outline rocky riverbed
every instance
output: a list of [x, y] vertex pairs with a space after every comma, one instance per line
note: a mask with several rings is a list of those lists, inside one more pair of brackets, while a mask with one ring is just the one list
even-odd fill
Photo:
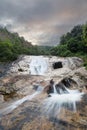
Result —
[[[46, 57], [48, 56], [42, 57], [42, 56], [39, 58], [45, 59], [46, 63], [44, 61], [44, 65], [40, 66], [41, 62], [38, 67], [37, 64], [37, 60], [32, 63], [32, 57], [34, 56], [20, 56], [18, 60], [12, 63], [6, 71], [5, 75], [0, 78], [0, 130], [87, 130], [87, 72], [84, 67], [82, 67], [83, 62], [80, 58], [74, 57], [69, 58], [51, 57]], [[47, 86], [49, 86], [49, 83], [52, 78], [56, 84], [64, 83], [69, 80], [70, 82], [70, 89], [77, 89], [82, 92], [84, 92], [84, 94], [81, 101], [76, 103], [77, 109], [76, 113], [69, 109], [66, 109], [62, 108], [61, 110], [60, 119], [58, 114], [56, 117], [48, 117], [44, 115], [43, 115], [41, 110], [44, 99], [48, 98], [47, 90]], [[25, 101], [24, 97], [31, 95], [37, 91], [37, 86], [41, 86], [44, 90], [33, 98]], [[8, 112], [3, 110], [6, 108], [12, 105], [16, 103], [16, 107]], [[33, 71], [32, 72], [30, 68], [35, 69], [36, 74], [32, 75]], [[22, 101], [23, 102], [18, 105], [17, 101], [18, 101]], [[41, 76], [41, 72], [44, 72], [43, 76], [42, 74]], [[35, 66], [30, 66], [33, 64]], [[39, 72], [40, 70], [40, 75], [39, 76]], [[46, 67], [46, 69], [43, 68]]]

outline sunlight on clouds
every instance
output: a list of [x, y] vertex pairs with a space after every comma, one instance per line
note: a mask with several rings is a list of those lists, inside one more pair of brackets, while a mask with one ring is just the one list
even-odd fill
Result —
[[[87, 0], [46, 0], [14, 0], [16, 1], [8, 0], [4, 0], [0, 1], [0, 25], [2, 26], [6, 26], [7, 28], [8, 29], [13, 32], [18, 32], [20, 36], [22, 36], [27, 40], [33, 43], [33, 44], [44, 45], [55, 45], [59, 43], [60, 36], [65, 33], [71, 30], [75, 25], [84, 23], [85, 21], [86, 23], [87, 15]], [[11, 8], [8, 8], [9, 7]]]
[[[32, 42], [33, 45], [37, 45], [44, 39], [42, 38], [40, 39], [41, 36], [45, 36], [44, 35], [45, 32], [42, 30], [37, 30], [33, 28], [34, 29], [29, 29], [31, 30], [26, 32], [21, 30], [20, 32], [20, 36], [24, 36], [26, 39], [27, 40], [31, 42]], [[40, 42], [40, 40], [41, 40], [41, 41]]]

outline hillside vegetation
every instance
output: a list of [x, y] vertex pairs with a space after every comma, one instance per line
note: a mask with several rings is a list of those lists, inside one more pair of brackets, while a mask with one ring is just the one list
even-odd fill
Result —
[[10, 32], [5, 28], [0, 27], [0, 61], [3, 62], [7, 62], [12, 61], [17, 59], [20, 54], [35, 55], [43, 55], [47, 54], [45, 55], [49, 54], [49, 49], [50, 47], [37, 46], [33, 46], [30, 42], [26, 41], [24, 38], [19, 36], [18, 33], [12, 33]]
[[68, 32], [60, 37], [60, 44], [55, 47], [54, 46], [51, 50], [51, 55], [61, 56], [65, 57], [68, 56], [77, 56], [83, 58], [84, 62], [84, 67], [85, 65], [87, 69], [87, 23], [83, 25], [78, 25], [73, 28], [70, 32]]

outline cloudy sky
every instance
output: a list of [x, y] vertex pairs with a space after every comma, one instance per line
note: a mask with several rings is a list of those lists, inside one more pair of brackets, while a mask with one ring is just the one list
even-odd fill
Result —
[[87, 20], [87, 0], [0, 0], [0, 25], [5, 26], [10, 30], [16, 32], [18, 32], [20, 35], [25, 37], [25, 39], [33, 43], [33, 44], [44, 45], [55, 45], [59, 43], [59, 38], [60, 36], [68, 31], [70, 31], [75, 25], [85, 23]]

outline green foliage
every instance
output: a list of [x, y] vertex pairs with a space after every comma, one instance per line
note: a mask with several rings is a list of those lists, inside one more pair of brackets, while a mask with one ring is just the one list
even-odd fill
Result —
[[15, 60], [17, 58], [15, 54], [14, 56], [13, 50], [12, 52], [13, 49], [13, 46], [11, 42], [8, 40], [4, 40], [6, 41], [0, 41], [0, 61], [6, 61]]
[[87, 53], [87, 21], [85, 25], [83, 25], [83, 38], [82, 36], [84, 43], [84, 52]]
[[73, 30], [72, 28], [70, 35], [71, 33], [71, 37], [76, 39], [81, 40], [82, 39], [83, 31], [83, 25], [76, 25], [78, 26], [74, 26]]
[[83, 24], [83, 39], [87, 47], [87, 22], [84, 26]]
[[67, 49], [67, 45], [59, 45], [55, 47], [50, 50], [50, 53], [53, 55], [57, 56], [61, 56], [65, 57], [66, 56], [72, 56], [72, 53]]
[[69, 39], [71, 38], [71, 35], [68, 31], [68, 33], [63, 35], [63, 36], [60, 37], [60, 44], [62, 45], [66, 44]]
[[78, 56], [83, 59], [84, 62], [83, 65], [87, 70], [87, 54], [83, 55], [85, 54], [82, 54]]
[[33, 46], [30, 42], [26, 41], [23, 37], [19, 37], [18, 33], [13, 33], [9, 32], [6, 28], [2, 28], [1, 26], [0, 31], [0, 61], [3, 61], [4, 62], [16, 60], [17, 58], [20, 54], [35, 55], [49, 55], [50, 53], [50, 48], [52, 47], [44, 46]]
[[72, 32], [69, 32], [65, 34], [60, 37], [60, 44], [55, 47], [51, 49], [51, 53], [52, 55], [61, 56], [76, 56], [80, 57], [84, 59], [84, 65], [87, 69], [87, 23], [83, 25], [78, 25], [74, 27], [71, 31]]
[[55, 47], [51, 50], [51, 54], [58, 55], [62, 56], [60, 55], [66, 56], [71, 55], [75, 55], [79, 54], [79, 51], [81, 55], [81, 53], [86, 54], [87, 52], [87, 23], [83, 25], [78, 25], [74, 27], [71, 31], [72, 32], [69, 32], [65, 34], [60, 37], [60, 44]]

